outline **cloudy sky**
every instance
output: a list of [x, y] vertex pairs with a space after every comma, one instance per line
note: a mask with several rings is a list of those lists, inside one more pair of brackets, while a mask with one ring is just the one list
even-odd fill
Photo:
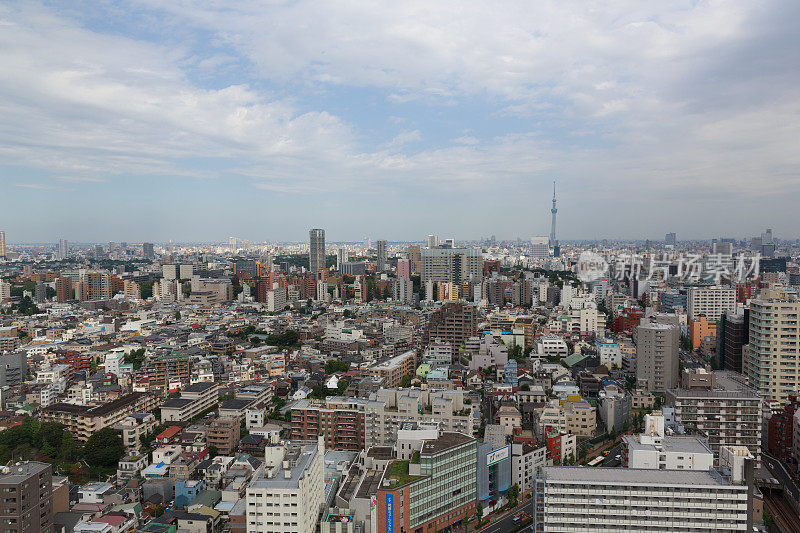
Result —
[[10, 242], [186, 240], [217, 241], [233, 236], [259, 241], [304, 239], [310, 227], [326, 227], [329, 240], [422, 239], [430, 232], [465, 240], [493, 234], [504, 239], [548, 234], [553, 179], [558, 180], [559, 238], [661, 238], [669, 230], [683, 238], [752, 235], [772, 226], [778, 238], [800, 236], [800, 43], [796, 31], [800, 1], [502, 1], [278, 1], [152, 0], [125, 2], [2, 2], [0, 10], [0, 224]]

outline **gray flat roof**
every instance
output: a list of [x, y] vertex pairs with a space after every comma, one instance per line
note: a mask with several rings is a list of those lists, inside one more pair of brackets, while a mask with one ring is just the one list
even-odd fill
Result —
[[611, 485], [637, 485], [714, 486], [728, 486], [720, 477], [712, 475], [710, 471], [670, 470], [641, 469], [602, 467], [576, 467], [553, 466], [543, 468], [543, 478], [549, 481], [558, 481], [573, 482], [577, 484], [584, 483]]
[[[705, 453], [712, 455], [713, 453], [706, 444], [696, 437], [687, 437], [665, 436], [660, 447], [664, 452], [685, 453], [690, 453], [694, 454]], [[654, 444], [642, 444], [639, 440], [638, 436], [624, 436], [623, 441], [633, 450], [650, 450], [654, 451], [658, 449]]]
[[[274, 469], [274, 477], [261, 477], [253, 480], [250, 486], [254, 488], [271, 488], [275, 489], [298, 488], [300, 479], [305, 473], [318, 452], [317, 444], [309, 444], [307, 445], [290, 445], [287, 449], [285, 459], [290, 460], [291, 466], [287, 471], [283, 468], [282, 463]], [[286, 471], [290, 472], [290, 477], [285, 477]], [[291, 458], [295, 458], [293, 462]]]

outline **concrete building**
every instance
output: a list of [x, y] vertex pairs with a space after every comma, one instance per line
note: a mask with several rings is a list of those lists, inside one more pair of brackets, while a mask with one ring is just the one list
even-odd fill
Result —
[[0, 518], [4, 532], [25, 533], [50, 533], [54, 531], [53, 517], [52, 480], [52, 474], [51, 465], [37, 462], [27, 462], [0, 468], [0, 493], [2, 493], [3, 503]]
[[421, 250], [421, 260], [422, 264], [421, 275], [421, 280], [423, 284], [429, 280], [435, 282], [459, 284], [470, 280], [479, 281], [483, 279], [483, 257], [480, 249], [451, 248], [429, 248]]
[[128, 454], [133, 456], [138, 455], [142, 445], [141, 441], [141, 437], [150, 433], [156, 427], [157, 421], [155, 416], [150, 413], [132, 413], [113, 426], [115, 430], [121, 433], [122, 439]]
[[311, 229], [309, 233], [309, 270], [313, 273], [325, 268], [325, 231], [322, 229]]
[[707, 471], [714, 466], [714, 453], [703, 441], [696, 437], [683, 437], [666, 435], [664, 418], [659, 410], [645, 416], [644, 432], [638, 435], [626, 435], [622, 437], [624, 446], [623, 451], [623, 464], [630, 468], [638, 469], [687, 470]]
[[62, 260], [66, 259], [68, 256], [68, 249], [69, 251], [68, 241], [65, 239], [59, 239], [57, 255], [57, 259]]
[[800, 299], [795, 295], [782, 290], [769, 290], [750, 302], [748, 342], [743, 351], [743, 371], [749, 382], [765, 400], [773, 400], [783, 403], [787, 400], [789, 393], [800, 388], [800, 359], [797, 352], [800, 347], [800, 324], [797, 319], [800, 314]]
[[534, 497], [533, 532], [599, 531], [674, 532], [705, 531], [752, 531], [752, 462], [740, 461], [734, 464], [740, 471], [715, 470], [699, 471], [635, 469], [630, 468], [544, 467], [541, 479], [537, 479]]
[[206, 429], [206, 443], [209, 448], [215, 447], [220, 455], [229, 456], [235, 453], [240, 437], [240, 418], [217, 418], [208, 425]]
[[613, 429], [618, 433], [622, 433], [626, 423], [630, 421], [631, 415], [632, 397], [625, 390], [613, 385], [608, 385], [599, 391], [597, 412], [600, 418], [606, 426], [606, 431], [609, 432]]
[[548, 460], [547, 451], [548, 451], [546, 446], [535, 447], [528, 444], [518, 443], [511, 443], [512, 465], [512, 484], [517, 485], [521, 493], [525, 493], [533, 489], [535, 480], [541, 473], [542, 468], [552, 463], [552, 460]]
[[706, 387], [671, 389], [666, 392], [666, 404], [674, 409], [675, 422], [691, 432], [696, 432], [706, 438], [710, 449], [719, 456], [721, 446], [746, 446], [759, 464], [760, 460], [762, 433], [762, 400], [754, 389], [748, 386], [743, 377], [735, 372], [725, 371], [716, 371]]
[[717, 325], [717, 359], [719, 369], [735, 371], [736, 372], [743, 373], [743, 348], [749, 341], [749, 308], [739, 313], [724, 313], [720, 318]]
[[133, 413], [143, 413], [157, 407], [153, 397], [145, 393], [134, 392], [120, 397], [115, 400], [99, 405], [91, 406], [68, 403], [56, 403], [41, 410], [41, 421], [58, 422], [64, 424], [76, 439], [85, 442], [94, 433], [105, 427], [113, 427]]
[[476, 333], [477, 325], [477, 307], [463, 302], [445, 303], [441, 308], [432, 314], [423, 332], [423, 341], [426, 346], [436, 339], [449, 343], [453, 348], [454, 354], [460, 354], [465, 341]]
[[413, 245], [408, 247], [408, 256], [410, 271], [412, 275], [421, 275], [421, 250], [420, 246]]
[[718, 286], [710, 286], [708, 287], [692, 287], [688, 290], [687, 301], [687, 313], [689, 319], [697, 319], [700, 315], [704, 315], [709, 319], [716, 321], [724, 313], [730, 312], [734, 310], [736, 306], [736, 289]]
[[457, 431], [472, 435], [474, 428], [474, 419], [471, 408], [465, 403], [464, 390], [379, 389], [373, 399], [330, 396], [323, 401], [301, 400], [293, 405], [291, 413], [291, 440], [312, 440], [322, 436], [328, 449], [358, 450], [389, 444], [395, 440], [399, 427], [405, 422], [436, 423], [443, 431]]
[[419, 462], [397, 460], [390, 463], [385, 472], [377, 493], [377, 531], [389, 532], [436, 531], [445, 530], [461, 523], [475, 512], [477, 483], [478, 458], [476, 441], [470, 436], [453, 432], [442, 432], [438, 438], [424, 441], [419, 452]]
[[218, 384], [211, 382], [202, 382], [188, 385], [181, 392], [180, 397], [166, 400], [161, 407], [161, 423], [187, 421], [218, 404]]
[[680, 331], [678, 327], [654, 322], [643, 322], [636, 328], [636, 374], [638, 386], [650, 392], [663, 392], [677, 385], [680, 361], [679, 354]]
[[283, 444], [267, 446], [264, 463], [254, 474], [252, 480], [246, 489], [247, 517], [246, 533], [312, 533], [316, 531], [318, 518], [324, 502], [324, 448], [321, 440], [316, 444]]
[[384, 386], [391, 388], [400, 386], [403, 377], [409, 375], [413, 375], [416, 368], [416, 353], [413, 349], [388, 359], [366, 369], [365, 374], [384, 379]]
[[[23, 351], [18, 352], [13, 352], [0, 355], [0, 387], [21, 385], [25, 381], [27, 372], [27, 353]], [[15, 342], [20, 341], [17, 337]]]

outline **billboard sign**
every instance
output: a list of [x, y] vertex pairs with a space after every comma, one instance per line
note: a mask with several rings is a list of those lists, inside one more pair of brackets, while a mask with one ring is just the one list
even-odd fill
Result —
[[505, 459], [509, 458], [509, 447], [508, 445], [501, 448], [495, 450], [487, 454], [486, 458], [486, 462], [487, 466], [491, 466], [500, 462]]

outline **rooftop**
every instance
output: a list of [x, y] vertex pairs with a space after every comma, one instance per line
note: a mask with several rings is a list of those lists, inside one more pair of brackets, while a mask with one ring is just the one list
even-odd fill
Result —
[[631, 450], [661, 450], [665, 452], [698, 454], [705, 453], [713, 456], [713, 452], [698, 437], [686, 437], [666, 436], [662, 438], [662, 442], [660, 446], [649, 444], [642, 444], [638, 436], [623, 436], [623, 440]]
[[452, 432], [442, 432], [438, 439], [425, 441], [421, 451], [423, 455], [428, 455], [437, 454], [463, 444], [476, 441], [472, 438], [462, 433]]
[[48, 464], [36, 462], [27, 462], [19, 465], [9, 466], [7, 474], [0, 469], [0, 484], [4, 485], [21, 483], [31, 476], [40, 474], [50, 469], [50, 465]]
[[543, 468], [542, 477], [548, 481], [557, 481], [572, 482], [579, 484], [628, 485], [662, 486], [666, 485], [677, 486], [706, 486], [717, 487], [727, 485], [720, 477], [712, 475], [710, 471], [664, 470], [600, 467], [575, 467], [553, 466]]

